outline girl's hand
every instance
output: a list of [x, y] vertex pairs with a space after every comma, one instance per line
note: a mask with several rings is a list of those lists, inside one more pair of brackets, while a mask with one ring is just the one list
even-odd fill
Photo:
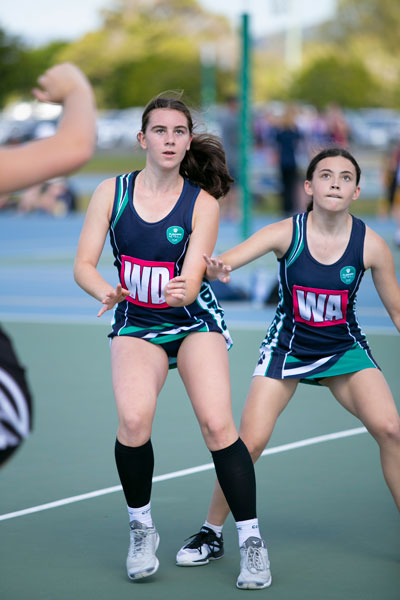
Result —
[[71, 63], [62, 63], [54, 66], [49, 69], [37, 79], [41, 88], [33, 88], [32, 92], [36, 99], [43, 102], [62, 103], [72, 94], [84, 90], [86, 94], [90, 88], [89, 83], [82, 71], [75, 65]]
[[127, 289], [122, 288], [121, 284], [117, 284], [116, 288], [107, 293], [102, 301], [103, 306], [97, 315], [99, 317], [103, 315], [107, 310], [111, 310], [116, 304], [123, 301], [130, 293]]
[[209, 257], [203, 253], [203, 257], [207, 266], [206, 273], [206, 277], [211, 280], [218, 280], [224, 283], [228, 283], [230, 280], [230, 273], [232, 269], [229, 265], [225, 265], [223, 261], [216, 257]]
[[183, 306], [185, 303], [187, 287], [186, 280], [185, 276], [177, 276], [168, 282], [164, 289], [164, 294], [166, 302], [171, 306]]

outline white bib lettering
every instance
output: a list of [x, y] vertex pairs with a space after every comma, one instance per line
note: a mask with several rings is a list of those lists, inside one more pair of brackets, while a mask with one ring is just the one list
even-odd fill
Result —
[[138, 305], [154, 308], [166, 308], [169, 306], [165, 301], [163, 291], [166, 285], [174, 276], [174, 263], [170, 262], [163, 262], [147, 261], [123, 255], [122, 254], [121, 279], [121, 284], [125, 289], [129, 290], [130, 294], [127, 298], [128, 301]]
[[309, 324], [316, 327], [337, 325], [346, 322], [346, 318], [348, 301], [348, 290], [329, 290], [309, 288], [293, 285], [293, 308], [295, 321]]

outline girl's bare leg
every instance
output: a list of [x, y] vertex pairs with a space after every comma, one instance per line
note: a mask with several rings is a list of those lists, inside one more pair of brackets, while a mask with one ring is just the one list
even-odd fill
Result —
[[349, 374], [326, 379], [326, 383], [336, 398], [347, 410], [360, 419], [379, 445], [381, 461], [384, 477], [400, 512], [400, 418], [389, 387], [381, 371], [372, 368]]

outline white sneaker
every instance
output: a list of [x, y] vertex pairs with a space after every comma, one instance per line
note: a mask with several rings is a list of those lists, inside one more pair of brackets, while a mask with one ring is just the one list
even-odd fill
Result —
[[151, 575], [158, 570], [159, 562], [155, 554], [159, 544], [159, 535], [155, 527], [149, 527], [136, 520], [130, 523], [130, 544], [126, 564], [128, 576], [131, 580], [137, 580]]
[[249, 537], [240, 548], [241, 561], [240, 564], [240, 573], [236, 584], [239, 589], [262, 589], [270, 586], [272, 582], [268, 553], [264, 541], [256, 537]]
[[179, 566], [199, 566], [208, 564], [210, 560], [215, 560], [221, 558], [224, 554], [224, 547], [222, 533], [220, 537], [218, 537], [213, 530], [205, 526], [203, 526], [199, 532], [191, 536], [192, 540], [178, 551], [176, 558], [176, 564]]

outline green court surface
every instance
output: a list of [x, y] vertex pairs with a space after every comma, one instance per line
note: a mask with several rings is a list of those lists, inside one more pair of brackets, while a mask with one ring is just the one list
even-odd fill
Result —
[[[128, 544], [128, 518], [122, 493], [114, 464], [113, 449], [117, 424], [111, 386], [107, 326], [3, 322], [4, 328], [11, 334], [22, 361], [29, 366], [29, 377], [35, 400], [35, 432], [0, 474], [0, 600], [78, 600], [229, 599], [247, 594], [279, 600], [398, 600], [400, 596], [400, 518], [382, 476], [377, 446], [358, 421], [337, 404], [326, 389], [302, 385], [279, 420], [269, 446], [277, 451], [261, 457], [256, 467], [259, 520], [270, 552], [273, 581], [271, 588], [254, 592], [236, 590], [235, 585], [239, 564], [237, 537], [231, 516], [223, 529], [227, 548], [223, 559], [200, 568], [176, 568], [174, 556], [186, 537], [196, 532], [203, 523], [214, 478], [213, 468], [181, 475], [180, 471], [211, 464], [211, 456], [205, 446], [178, 373], [172, 371], [160, 396], [152, 437], [156, 457], [155, 478], [171, 473], [170, 478], [153, 482], [152, 511], [161, 539], [158, 555], [161, 565], [156, 575], [135, 585], [127, 579], [124, 566]], [[264, 330], [232, 330], [235, 344], [230, 353], [234, 412], [237, 424]], [[400, 396], [398, 335], [368, 335], [373, 354], [382, 367], [397, 400]], [[345, 431], [349, 435], [326, 440], [325, 435]], [[55, 507], [50, 503], [75, 497], [75, 501]], [[98, 495], [79, 499], [80, 495], [101, 490]], [[40, 506], [36, 512], [18, 512]], [[301, 448], [292, 443], [307, 440]]]

